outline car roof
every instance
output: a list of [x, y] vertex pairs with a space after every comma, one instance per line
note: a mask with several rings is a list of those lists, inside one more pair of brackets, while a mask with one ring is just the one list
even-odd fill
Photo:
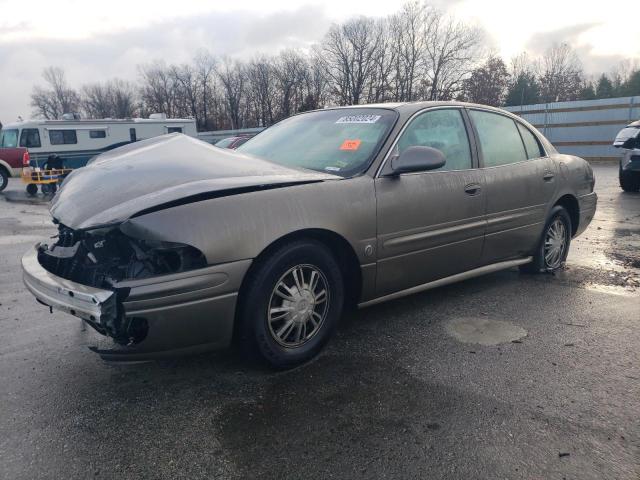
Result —
[[486, 109], [514, 116], [512, 113], [502, 109], [485, 105], [458, 101], [415, 101], [411, 102], [398, 102], [378, 103], [355, 105], [329, 107], [324, 109], [352, 109], [375, 108], [381, 108], [395, 110], [401, 113], [410, 115], [416, 112], [430, 107], [451, 106], [459, 106], [473, 108], [479, 108]]

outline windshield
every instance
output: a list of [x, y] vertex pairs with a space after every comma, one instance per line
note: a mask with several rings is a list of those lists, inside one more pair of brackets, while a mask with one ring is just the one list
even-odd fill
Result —
[[11, 129], [7, 130], [0, 130], [0, 147], [5, 148], [13, 148], [17, 147], [18, 141], [18, 129]]
[[267, 129], [238, 148], [238, 151], [256, 156], [286, 166], [297, 167], [330, 173], [346, 177], [362, 172], [368, 166], [386, 138], [397, 117], [397, 113], [392, 110], [369, 108], [327, 110], [312, 112], [291, 117]]

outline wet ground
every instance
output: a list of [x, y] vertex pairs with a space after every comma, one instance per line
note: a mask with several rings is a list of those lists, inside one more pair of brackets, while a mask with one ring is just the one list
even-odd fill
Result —
[[[20, 278], [19, 257], [33, 242], [52, 232], [45, 206], [0, 202], [0, 479], [75, 478], [159, 479], [164, 478], [453, 478], [640, 479], [640, 194], [625, 194], [617, 187], [616, 166], [595, 166], [600, 205], [592, 226], [572, 244], [567, 269], [554, 276], [529, 276], [512, 269], [363, 310], [345, 318], [334, 339], [318, 360], [292, 371], [275, 373], [244, 362], [233, 353], [212, 354], [160, 363], [109, 366], [85, 348], [96, 334], [81, 330], [79, 320], [57, 313], [51, 315], [25, 292]], [[17, 190], [23, 186], [14, 180], [8, 189]]]

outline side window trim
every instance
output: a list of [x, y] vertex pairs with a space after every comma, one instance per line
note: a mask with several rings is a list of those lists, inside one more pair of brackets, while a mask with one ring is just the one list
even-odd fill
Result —
[[548, 154], [542, 143], [536, 134], [522, 122], [518, 120], [514, 119], [519, 133], [525, 147], [525, 152], [527, 152], [526, 142], [525, 144], [524, 138], [522, 138], [522, 134], [521, 127], [527, 131], [532, 135], [536, 142], [538, 146], [538, 153], [542, 153], [542, 155], [528, 159], [531, 160], [548, 157]]
[[406, 121], [397, 135], [386, 154], [376, 172], [374, 178], [382, 177], [386, 175], [385, 170], [400, 139], [407, 129], [416, 118], [431, 111], [444, 110], [455, 110], [460, 113], [466, 133], [470, 151], [472, 168], [463, 170], [451, 170], [407, 173], [402, 175], [418, 175], [441, 172], [440, 173], [456, 171], [461, 171], [477, 169], [479, 160], [476, 156], [476, 144], [474, 135], [469, 128], [473, 126], [467, 117], [467, 113], [464, 106], [450, 105], [445, 106], [427, 107], [420, 110], [412, 114]]
[[476, 133], [475, 128], [466, 108], [461, 108], [460, 110], [464, 121], [470, 146], [472, 158], [472, 169], [477, 169], [481, 168], [481, 160], [480, 155], [479, 144]]

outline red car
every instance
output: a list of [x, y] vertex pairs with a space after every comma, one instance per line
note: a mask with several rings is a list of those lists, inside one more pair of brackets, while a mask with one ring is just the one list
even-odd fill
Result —
[[18, 143], [17, 134], [12, 134], [13, 130], [0, 131], [0, 191], [4, 190], [8, 184], [8, 178], [13, 177], [20, 177], [23, 166], [29, 166], [29, 154], [27, 148], [23, 147], [18, 147]]
[[228, 137], [218, 141], [214, 145], [220, 148], [234, 149], [234, 150], [247, 141], [252, 137], [246, 136], [235, 136], [233, 137]]

